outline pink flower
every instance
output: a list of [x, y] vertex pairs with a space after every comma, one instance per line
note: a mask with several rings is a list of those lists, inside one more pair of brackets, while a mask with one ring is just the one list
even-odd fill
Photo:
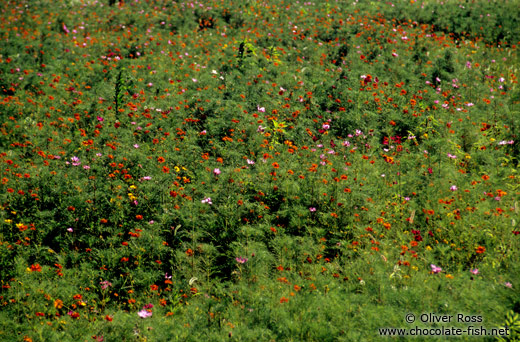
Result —
[[247, 262], [248, 260], [247, 258], [239, 257], [238, 256], [235, 260], [239, 263], [243, 264]]
[[479, 274], [479, 270], [477, 269], [471, 269], [470, 272], [475, 275]]
[[437, 266], [433, 264], [430, 265], [433, 273], [435, 274], [441, 272], [442, 272], [442, 268]]
[[213, 171], [214, 174], [216, 175], [220, 175], [221, 173], [221, 172], [219, 168], [215, 168]]
[[151, 311], [144, 309], [138, 312], [138, 316], [142, 318], [146, 318], [151, 317], [153, 313]]
[[104, 281], [100, 282], [100, 285], [102, 285], [101, 288], [103, 290], [108, 289], [106, 288], [113, 286], [111, 285], [113, 284], [108, 281]]

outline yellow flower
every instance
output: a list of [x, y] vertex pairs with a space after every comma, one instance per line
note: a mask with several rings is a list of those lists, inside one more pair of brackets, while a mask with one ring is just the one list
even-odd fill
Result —
[[135, 185], [131, 185], [129, 188], [133, 190], [137, 188]]
[[446, 274], [446, 278], [452, 279], [455, 277], [450, 274]]
[[12, 223], [12, 220], [10, 219], [5, 219], [4, 222], [8, 224]]
[[432, 249], [432, 247], [428, 245], [427, 247], [426, 245], [426, 250], [431, 251]]

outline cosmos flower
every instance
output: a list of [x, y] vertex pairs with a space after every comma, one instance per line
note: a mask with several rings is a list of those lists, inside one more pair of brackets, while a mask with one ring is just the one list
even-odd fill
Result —
[[142, 310], [138, 312], [138, 316], [142, 318], [146, 318], [151, 317], [153, 313], [152, 312], [151, 310], [142, 309]]
[[436, 274], [440, 272], [442, 272], [442, 268], [437, 266], [433, 264], [429, 265], [431, 266], [431, 269], [434, 274]]
[[242, 257], [238, 257], [235, 259], [238, 263], [243, 264], [245, 263], [249, 260], [246, 258]]

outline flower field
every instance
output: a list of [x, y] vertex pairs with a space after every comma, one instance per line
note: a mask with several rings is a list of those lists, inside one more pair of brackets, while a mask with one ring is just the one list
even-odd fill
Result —
[[[425, 321], [407, 324], [406, 313], [481, 316], [485, 328], [509, 327], [509, 336], [456, 336], [456, 340], [515, 341], [520, 331], [520, 215], [520, 88], [519, 84], [520, 7], [517, 1], [361, 1], [210, 0], [204, 1], [136, 0], [7, 0], [0, 17], [0, 341], [371, 341], [382, 339], [379, 328], [437, 328], [446, 325]], [[451, 326], [467, 328], [469, 322], [451, 321]], [[444, 341], [444, 336], [428, 336], [427, 340]]]

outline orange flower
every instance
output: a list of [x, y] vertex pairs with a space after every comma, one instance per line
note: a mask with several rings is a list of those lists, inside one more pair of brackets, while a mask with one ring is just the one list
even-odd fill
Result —
[[30, 266], [30, 271], [33, 272], [41, 272], [41, 270], [42, 270], [40, 265], [38, 264], [34, 264]]
[[290, 300], [285, 297], [283, 297], [280, 299], [280, 303], [285, 303], [289, 301]]
[[161, 163], [165, 162], [165, 159], [162, 157], [158, 157], [157, 160], [160, 164]]
[[478, 246], [476, 249], [476, 253], [481, 254], [483, 254], [486, 250], [486, 248], [482, 246]]
[[490, 177], [487, 175], [483, 175], [481, 178], [485, 181], [489, 180]]
[[273, 162], [275, 163], [272, 163], [272, 166], [277, 169], [278, 167], [279, 169], [279, 164], [277, 162]]
[[57, 309], [61, 309], [63, 306], [63, 301], [60, 299], [56, 299], [54, 302], [54, 307]]

